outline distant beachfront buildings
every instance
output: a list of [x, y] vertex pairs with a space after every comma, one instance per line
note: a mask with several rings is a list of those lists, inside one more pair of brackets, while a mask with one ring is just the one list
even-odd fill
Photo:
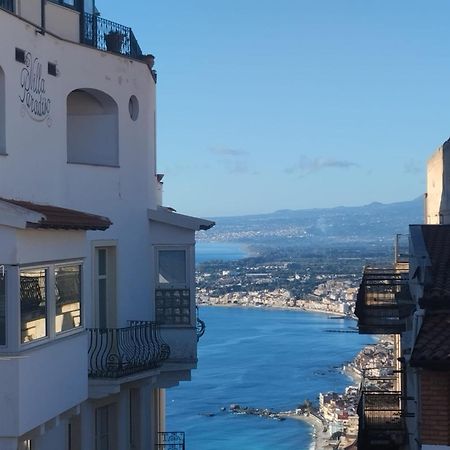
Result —
[[155, 106], [156, 80], [153, 55], [143, 55], [131, 28], [103, 19], [92, 0], [0, 0], [0, 279], [0, 450], [139, 450], [185, 448], [184, 434], [165, 429], [165, 389], [189, 379], [197, 364], [197, 327], [194, 267], [195, 231], [209, 229], [214, 222], [176, 213], [162, 204], [162, 176], [156, 169]]

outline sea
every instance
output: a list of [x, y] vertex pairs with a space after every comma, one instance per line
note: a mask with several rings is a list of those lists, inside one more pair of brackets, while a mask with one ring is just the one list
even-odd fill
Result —
[[[260, 408], [270, 408], [276, 410], [292, 410], [307, 399], [316, 402], [319, 392], [342, 391], [353, 382], [341, 371], [342, 364], [351, 361], [363, 346], [373, 342], [370, 337], [352, 333], [341, 332], [355, 330], [356, 322], [350, 319], [330, 317], [325, 314], [275, 309], [205, 306], [200, 308], [200, 318], [206, 322], [206, 333], [200, 340], [198, 350], [199, 362], [190, 382], [183, 382], [177, 387], [167, 390], [167, 415], [166, 430], [171, 431], [186, 431], [186, 450], [308, 450], [313, 448], [313, 429], [306, 423], [292, 419], [281, 421], [248, 415], [231, 414], [228, 409], [231, 404]], [[211, 245], [210, 256], [214, 253]], [[213, 260], [221, 255], [215, 254]]]

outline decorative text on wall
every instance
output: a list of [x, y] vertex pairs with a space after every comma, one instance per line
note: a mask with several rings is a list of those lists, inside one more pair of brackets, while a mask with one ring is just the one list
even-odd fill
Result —
[[46, 81], [42, 74], [42, 65], [38, 57], [35, 57], [28, 51], [25, 58], [25, 67], [23, 67], [20, 73], [20, 81], [21, 91], [19, 98], [23, 108], [33, 120], [42, 121], [49, 119], [51, 105], [51, 101], [46, 94]]

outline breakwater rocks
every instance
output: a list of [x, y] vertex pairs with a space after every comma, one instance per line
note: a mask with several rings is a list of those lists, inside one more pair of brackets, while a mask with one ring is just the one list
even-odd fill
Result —
[[261, 417], [280, 421], [284, 421], [286, 418], [281, 416], [282, 413], [276, 412], [266, 408], [267, 409], [254, 408], [245, 406], [241, 406], [238, 404], [231, 404], [228, 409], [229, 412], [235, 414], [243, 414], [257, 416]]
[[[283, 417], [292, 413], [291, 411], [283, 412], [276, 412], [270, 409], [266, 408], [256, 408], [245, 406], [241, 406], [238, 404], [231, 404], [228, 408], [224, 407], [220, 408], [220, 413], [224, 413], [242, 415], [249, 415], [261, 417], [280, 421], [284, 421], [287, 417]], [[206, 417], [213, 417], [217, 414], [212, 412], [200, 414]]]

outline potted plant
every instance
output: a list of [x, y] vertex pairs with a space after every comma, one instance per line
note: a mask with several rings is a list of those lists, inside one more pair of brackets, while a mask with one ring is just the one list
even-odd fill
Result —
[[105, 33], [104, 37], [105, 39], [106, 47], [108, 51], [116, 52], [120, 53], [121, 51], [125, 35], [120, 31], [116, 30], [114, 30], [107, 33]]

